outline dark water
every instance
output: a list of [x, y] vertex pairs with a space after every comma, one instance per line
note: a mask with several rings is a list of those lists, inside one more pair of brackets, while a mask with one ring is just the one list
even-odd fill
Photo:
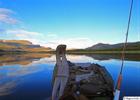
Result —
[[[28, 55], [30, 54], [26, 55], [1, 55], [0, 58], [0, 100], [49, 100], [49, 99], [51, 95], [52, 87], [51, 83], [52, 77], [52, 72], [54, 67], [55, 61], [55, 55], [46, 55], [35, 54]], [[140, 60], [131, 59], [127, 59], [125, 62], [125, 66], [123, 72], [123, 80], [121, 88], [121, 98], [124, 96], [140, 96]], [[108, 55], [80, 55], [67, 55], [67, 59], [75, 63], [88, 63], [86, 62], [93, 63], [97, 63], [103, 66], [105, 66], [112, 76], [115, 83], [117, 79], [121, 64], [121, 60], [117, 57]]]

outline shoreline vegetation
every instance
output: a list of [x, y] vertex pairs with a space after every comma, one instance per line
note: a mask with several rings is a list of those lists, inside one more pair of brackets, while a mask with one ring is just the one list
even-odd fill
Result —
[[[109, 50], [111, 51], [107, 50], [67, 50], [66, 53], [69, 54], [121, 54], [122, 52], [123, 51], [115, 50]], [[34, 53], [38, 53], [51, 54], [55, 54], [56, 51], [54, 50], [50, 51], [41, 51], [37, 52], [25, 51], [0, 51], [0, 54], [25, 54], [30, 53], [28, 54]], [[130, 51], [126, 50], [125, 53], [126, 54], [140, 54], [140, 50], [128, 50]]]
[[[68, 50], [67, 53], [70, 54], [120, 54], [123, 52], [120, 50]], [[126, 50], [125, 53], [128, 54], [140, 54], [140, 50]]]
[[[35, 44], [32, 43], [32, 42], [25, 40], [0, 40], [0, 54], [16, 54], [33, 53], [46, 53], [55, 54], [55, 50], [49, 47], [45, 47]], [[92, 46], [84, 49], [71, 49], [70, 51], [70, 49], [65, 52], [68, 54], [120, 54], [122, 53], [123, 43], [113, 44], [109, 44], [99, 43], [97, 44]], [[127, 46], [125, 52], [127, 54], [140, 54], [140, 41], [136, 41], [138, 42], [131, 42], [127, 43]]]

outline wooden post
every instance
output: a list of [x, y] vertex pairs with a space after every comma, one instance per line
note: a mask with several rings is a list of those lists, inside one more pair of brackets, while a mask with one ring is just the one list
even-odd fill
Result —
[[58, 47], [57, 45], [56, 54], [56, 64], [57, 70], [54, 82], [52, 94], [52, 100], [57, 100], [62, 96], [66, 85], [68, 80], [69, 74], [69, 66], [65, 55], [66, 51], [66, 45], [59, 45]]

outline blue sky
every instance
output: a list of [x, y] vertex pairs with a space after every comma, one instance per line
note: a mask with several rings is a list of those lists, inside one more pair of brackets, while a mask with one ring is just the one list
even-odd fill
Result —
[[[0, 39], [9, 39], [28, 40], [36, 44], [39, 44], [44, 46], [48, 46], [54, 48], [59, 44], [67, 44], [69, 48], [83, 48], [94, 45], [94, 44], [102, 42], [103, 43], [108, 43], [112, 44], [117, 43], [124, 42], [126, 30], [129, 11], [130, 5], [131, 0], [0, 0]], [[140, 40], [140, 33], [139, 28], [140, 30], [140, 0], [134, 0], [134, 4], [132, 16], [132, 20], [130, 28], [130, 32], [128, 40], [129, 42], [138, 41]]]

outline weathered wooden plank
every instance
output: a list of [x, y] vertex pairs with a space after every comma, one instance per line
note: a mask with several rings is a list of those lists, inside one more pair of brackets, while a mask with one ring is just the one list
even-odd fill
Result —
[[57, 100], [62, 96], [66, 85], [68, 80], [69, 74], [69, 66], [65, 55], [66, 49], [66, 45], [59, 45], [56, 50], [56, 63], [57, 71], [55, 77], [53, 88], [52, 95], [52, 100]]

